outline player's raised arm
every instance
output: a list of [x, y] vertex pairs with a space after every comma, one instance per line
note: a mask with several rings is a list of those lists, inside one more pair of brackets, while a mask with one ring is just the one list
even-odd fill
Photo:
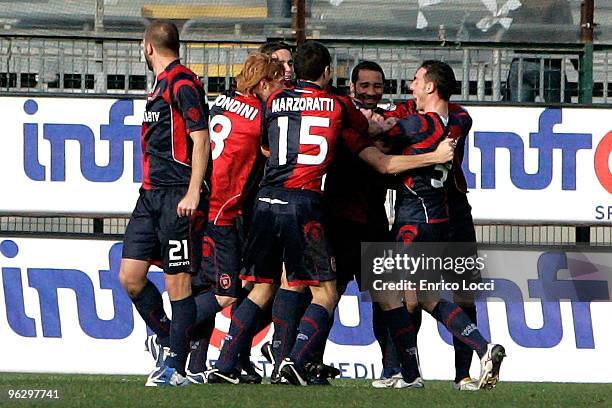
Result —
[[176, 83], [175, 96], [178, 106], [185, 121], [186, 129], [193, 144], [192, 149], [191, 165], [192, 169], [188, 189], [182, 200], [178, 204], [176, 213], [180, 216], [190, 216], [194, 213], [198, 206], [200, 198], [200, 194], [210, 154], [210, 145], [208, 129], [208, 108], [203, 96], [191, 83]]

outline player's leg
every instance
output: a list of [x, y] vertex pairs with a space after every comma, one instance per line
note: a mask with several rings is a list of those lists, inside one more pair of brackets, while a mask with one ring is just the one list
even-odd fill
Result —
[[184, 195], [185, 187], [156, 190], [152, 205], [159, 215], [158, 237], [161, 244], [162, 263], [166, 286], [172, 310], [172, 320], [170, 324], [170, 352], [165, 362], [165, 366], [161, 373], [154, 381], [159, 385], [183, 385], [188, 383], [185, 378], [186, 361], [189, 354], [191, 332], [194, 327], [196, 316], [196, 305], [192, 290], [192, 275], [197, 272], [201, 259], [201, 244], [207, 221], [208, 198], [205, 194], [201, 196], [198, 210], [190, 217], [178, 217], [176, 210], [178, 203]]
[[152, 194], [150, 191], [142, 191], [132, 214], [124, 235], [123, 252], [119, 275], [119, 279], [139, 314], [148, 326], [155, 334], [147, 339], [147, 347], [156, 361], [156, 366], [162, 366], [164, 357], [164, 348], [169, 348], [170, 322], [166, 315], [161, 294], [155, 285], [146, 277], [152, 260], [161, 261], [160, 247], [156, 231], [156, 223], [155, 218], [150, 211], [150, 198]]
[[[417, 327], [412, 315], [418, 307], [416, 293], [409, 291], [402, 293], [394, 291], [372, 294], [374, 300], [378, 301], [384, 317], [384, 323], [388, 328], [401, 362], [401, 378], [391, 378], [373, 383], [373, 386], [380, 388], [422, 388], [423, 384], [419, 367], [417, 345]], [[402, 219], [401, 213], [396, 211], [396, 218], [391, 234], [395, 241], [400, 243], [407, 248], [415, 241], [420, 232], [418, 223], [414, 224]]]
[[252, 331], [256, 328], [259, 317], [272, 300], [280, 278], [281, 271], [280, 248], [276, 238], [275, 215], [270, 203], [258, 200], [248, 241], [245, 258], [245, 269], [240, 278], [254, 283], [253, 288], [248, 295], [233, 314], [228, 334], [224, 342], [219, 358], [209, 376], [209, 382], [227, 382], [236, 384], [240, 381], [236, 372], [240, 353], [252, 338]]
[[[381, 378], [372, 382], [373, 386], [376, 387], [390, 379], [392, 381], [401, 377], [401, 363], [398, 351], [396, 349], [387, 326], [384, 320], [384, 314], [378, 302], [372, 302], [372, 322], [374, 335], [381, 349], [382, 363], [382, 369]], [[367, 234], [359, 241], [364, 242], [388, 242], [392, 239], [390, 235], [388, 220], [385, 211], [383, 207], [378, 213], [373, 214], [370, 218], [365, 230]], [[360, 269], [361, 247], [357, 255], [357, 266], [358, 272], [355, 273], [355, 277], [360, 288], [362, 278]]]
[[202, 256], [200, 266], [197, 274], [194, 278], [194, 286], [208, 289], [199, 292], [195, 298], [196, 304], [196, 324], [192, 334], [192, 343], [199, 343], [199, 349], [197, 353], [193, 353], [189, 359], [188, 378], [200, 379], [204, 375], [196, 375], [206, 369], [206, 362], [207, 354], [201, 349], [210, 342], [210, 334], [207, 338], [201, 337], [209, 332], [205, 329], [214, 325], [216, 314], [224, 308], [235, 304], [238, 297], [241, 284], [239, 277], [240, 259], [240, 248], [238, 244], [237, 232], [234, 226], [218, 226], [210, 223], [202, 240]]
[[151, 281], [147, 279], [147, 274], [151, 263], [147, 261], [125, 258], [121, 262], [119, 278], [122, 285], [135, 306], [136, 309], [147, 325], [158, 337], [162, 344], [169, 345], [169, 321], [166, 316], [163, 306], [163, 300], [161, 294], [155, 285]]
[[451, 302], [445, 300], [441, 300], [437, 302], [431, 302], [422, 304], [425, 309], [437, 320], [443, 324], [452, 334], [467, 345], [478, 354], [481, 362], [481, 371], [479, 381], [479, 388], [493, 388], [497, 382], [501, 363], [506, 354], [503, 346], [490, 343], [483, 337], [476, 326], [459, 306]]
[[[215, 325], [215, 317], [202, 321], [198, 321], [198, 309], [200, 309], [199, 303], [200, 299], [199, 292], [193, 291], [198, 294], [195, 296], [196, 306], [196, 323], [191, 331], [190, 351], [187, 363], [186, 376], [191, 383], [198, 384], [202, 384], [207, 382], [205, 373], [208, 369], [207, 364], [207, 356], [211, 338]], [[192, 285], [192, 291], [194, 290]]]
[[[248, 339], [244, 342], [243, 347], [239, 352], [239, 359], [237, 369], [239, 376], [240, 383], [251, 384], [258, 384], [262, 382], [263, 378], [259, 373], [251, 361], [251, 351], [253, 340], [258, 333], [267, 327], [268, 327], [271, 322], [271, 306], [269, 305], [263, 309], [259, 315], [256, 323], [254, 329], [248, 332]], [[249, 291], [243, 287], [239, 292], [239, 295], [236, 301], [232, 306], [233, 314], [248, 295]], [[249, 283], [250, 289], [252, 289], [252, 285]]]
[[[477, 256], [476, 235], [470, 206], [466, 194], [462, 193], [452, 186], [449, 190], [448, 198], [449, 206], [449, 237], [451, 256], [473, 257]], [[472, 360], [473, 350], [453, 335], [453, 344], [455, 355], [455, 370], [454, 389], [472, 391], [477, 389], [476, 384], [470, 376], [470, 368]], [[477, 325], [477, 312], [473, 292], [460, 291], [453, 293], [453, 299], [465, 312], [473, 323]], [[471, 281], [480, 281], [480, 274], [478, 270], [464, 272], [459, 279]]]
[[246, 299], [241, 303], [232, 317], [230, 327], [214, 369], [211, 372], [208, 377], [209, 383], [218, 382], [224, 382], [238, 384], [239, 380], [237, 369], [240, 351], [244, 349], [252, 337], [250, 333], [256, 328], [257, 321], [263, 310], [268, 306], [274, 295], [276, 288], [274, 284], [262, 283], [255, 283], [253, 288]]
[[[479, 387], [493, 387], [497, 381], [500, 366], [505, 354], [504, 348], [499, 345], [490, 344], [481, 334], [474, 323], [470, 319], [468, 315], [457, 305], [444, 299], [428, 299], [424, 301], [420, 298], [419, 299], [421, 306], [430, 313], [433, 317], [444, 325], [455, 337], [475, 351], [481, 360], [481, 374], [479, 382]], [[448, 224], [424, 224], [421, 226], [424, 233], [430, 238], [429, 241], [434, 242], [433, 238], [444, 233], [444, 228], [448, 228]], [[441, 238], [436, 238], [437, 242], [441, 242]]]
[[319, 286], [311, 286], [310, 288], [313, 298], [299, 322], [298, 331], [294, 345], [287, 359], [281, 364], [280, 369], [281, 375], [294, 385], [307, 385], [308, 381], [306, 369], [306, 365], [314, 360], [317, 352], [327, 340], [327, 336], [329, 333], [329, 325], [331, 321], [331, 316], [337, 302], [337, 294], [334, 281], [319, 282]]
[[[377, 238], [372, 238], [367, 225], [340, 217], [330, 217], [325, 226], [325, 230], [328, 238], [336, 269], [336, 283], [338, 299], [344, 294], [350, 282], [356, 278], [359, 285], [361, 272], [360, 263], [361, 242], [373, 242]], [[311, 384], [324, 385], [330, 385], [328, 378], [333, 378], [341, 374], [337, 368], [323, 364], [326, 342], [322, 342], [314, 354], [313, 361], [314, 366], [313, 373], [309, 380]], [[331, 311], [330, 320], [324, 337], [327, 339], [334, 323], [335, 311]]]
[[283, 360], [288, 357], [290, 352], [294, 345], [300, 318], [302, 317], [306, 309], [310, 303], [310, 294], [305, 292], [305, 287], [288, 286], [286, 271], [283, 270], [280, 287], [276, 294], [272, 308], [272, 319], [274, 326], [272, 342], [269, 346], [264, 344], [262, 348], [264, 355], [269, 355], [269, 360], [274, 366], [271, 378], [272, 384], [277, 384], [281, 382], [281, 378], [278, 374], [279, 367]]
[[281, 375], [294, 385], [306, 385], [306, 363], [312, 362], [316, 353], [327, 339], [332, 314], [338, 299], [336, 288], [336, 273], [328, 240], [323, 227], [323, 210], [320, 197], [316, 194], [296, 193], [286, 200], [295, 204], [295, 212], [285, 217], [281, 236], [284, 240], [284, 259], [287, 271], [287, 282], [290, 288], [309, 286], [313, 298], [300, 321], [295, 343], [287, 359], [282, 362], [280, 368]]

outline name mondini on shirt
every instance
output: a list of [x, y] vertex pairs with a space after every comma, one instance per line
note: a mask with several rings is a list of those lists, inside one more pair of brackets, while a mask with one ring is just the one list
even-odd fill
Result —
[[235, 99], [224, 95], [219, 95], [214, 102], [212, 106], [218, 106], [227, 111], [244, 117], [250, 120], [254, 120], [256, 116], [259, 111], [259, 109]]

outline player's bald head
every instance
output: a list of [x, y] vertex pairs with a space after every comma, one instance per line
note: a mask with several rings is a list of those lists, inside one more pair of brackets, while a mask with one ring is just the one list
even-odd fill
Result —
[[147, 26], [144, 35], [144, 42], [150, 44], [161, 54], [178, 56], [180, 47], [179, 34], [176, 25], [170, 22], [158, 20], [153, 22]]

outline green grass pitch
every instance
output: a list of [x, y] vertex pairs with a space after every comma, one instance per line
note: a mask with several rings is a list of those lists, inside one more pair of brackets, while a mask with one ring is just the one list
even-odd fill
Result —
[[[255, 407], [259, 408], [276, 407], [290, 408], [297, 407], [483, 407], [491, 408], [512, 407], [612, 407], [612, 384], [577, 384], [500, 382], [494, 390], [469, 393], [454, 391], [448, 381], [427, 381], [424, 389], [416, 390], [386, 389], [380, 390], [371, 388], [368, 380], [335, 380], [331, 387], [306, 387], [259, 385], [202, 385], [177, 388], [152, 388], [144, 387], [145, 376], [68, 375], [0, 373], [0, 407], [22, 406], [59, 407], [152, 407], [169, 408], [188, 407], [192, 408], [209, 407]], [[9, 389], [46, 389], [58, 390], [59, 400], [19, 400], [9, 399], [8, 394]]]

